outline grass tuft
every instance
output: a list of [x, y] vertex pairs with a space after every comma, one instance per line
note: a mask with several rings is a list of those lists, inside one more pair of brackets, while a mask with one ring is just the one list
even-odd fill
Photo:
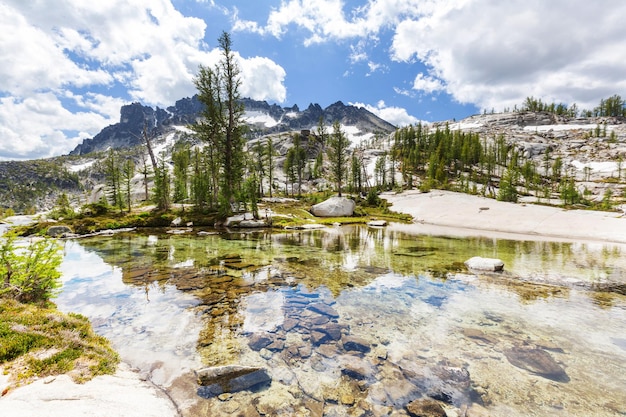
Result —
[[67, 374], [77, 383], [85, 382], [98, 375], [114, 373], [119, 361], [117, 353], [112, 349], [108, 340], [94, 332], [87, 318], [79, 314], [65, 314], [53, 308], [44, 308], [30, 304], [24, 304], [8, 299], [0, 299], [0, 363], [5, 374], [9, 374], [13, 384], [27, 383], [36, 378], [50, 375]]

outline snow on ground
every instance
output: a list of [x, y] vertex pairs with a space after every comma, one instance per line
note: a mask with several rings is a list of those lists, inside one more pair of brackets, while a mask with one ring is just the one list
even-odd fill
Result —
[[[531, 126], [524, 126], [524, 131], [537, 132], [559, 131], [576, 130], [592, 130], [597, 128], [598, 124], [557, 124], [553, 125]], [[606, 127], [608, 131], [615, 127], [612, 125], [608, 125]]]
[[194, 133], [193, 130], [192, 130], [185, 126], [173, 125], [174, 129], [183, 133], [193, 134]]
[[348, 139], [349, 139], [353, 146], [358, 146], [363, 142], [368, 140], [374, 137], [374, 133], [367, 133], [363, 134], [359, 128], [355, 126], [348, 126], [342, 124], [341, 129], [345, 134]]
[[155, 156], [158, 156], [162, 154], [169, 147], [173, 146], [173, 145], [175, 141], [176, 132], [171, 132], [173, 133], [168, 134], [164, 142], [159, 144], [154, 147], [154, 152]]
[[93, 160], [77, 165], [72, 165], [68, 167], [69, 171], [74, 173], [82, 171], [92, 166], [92, 165], [97, 161]]
[[477, 122], [456, 122], [458, 123], [453, 123], [448, 125], [450, 130], [462, 130], [475, 129], [483, 127], [483, 123]]
[[268, 114], [258, 111], [245, 111], [243, 117], [246, 122], [252, 124], [263, 124], [265, 127], [270, 128], [276, 126], [279, 122], [274, 119]]
[[596, 173], [611, 174], [618, 171], [618, 164], [615, 162], [593, 162], [583, 163], [574, 159], [571, 163], [577, 170], [582, 171], [586, 167], [591, 168], [591, 173]]
[[292, 119], [300, 117], [299, 116], [297, 112], [289, 112], [285, 114], [285, 117], [292, 118]]

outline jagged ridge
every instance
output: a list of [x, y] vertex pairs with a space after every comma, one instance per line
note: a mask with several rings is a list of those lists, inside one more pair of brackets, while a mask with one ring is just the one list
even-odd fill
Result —
[[[260, 122], [245, 118], [249, 124], [251, 137], [267, 134], [315, 128], [322, 116], [327, 124], [338, 121], [345, 126], [355, 126], [363, 133], [380, 133], [387, 134], [392, 132], [397, 128], [365, 109], [343, 104], [340, 100], [324, 109], [317, 104], [311, 104], [304, 111], [300, 111], [297, 105], [290, 107], [281, 107], [275, 104], [271, 105], [266, 102], [245, 98], [241, 100], [247, 114], [256, 113], [266, 117]], [[128, 148], [140, 144], [144, 125], [153, 138], [173, 130], [173, 126], [182, 126], [190, 124], [195, 121], [203, 106], [196, 96], [182, 99], [166, 109], [154, 108], [137, 103], [122, 106], [120, 113], [120, 122], [106, 127], [92, 139], [87, 139], [73, 150], [69, 155], [83, 155], [112, 148]]]

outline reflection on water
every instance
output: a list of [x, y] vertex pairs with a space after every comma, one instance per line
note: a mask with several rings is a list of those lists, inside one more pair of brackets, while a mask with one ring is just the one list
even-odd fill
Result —
[[[413, 235], [381, 229], [346, 227], [315, 231], [284, 233], [237, 233], [200, 236], [138, 235], [93, 239], [67, 244], [63, 273], [65, 285], [57, 304], [62, 308], [90, 316], [98, 332], [110, 338], [125, 360], [146, 371], [151, 370], [165, 388], [182, 372], [202, 367], [238, 364], [266, 368], [273, 383], [225, 397], [197, 399], [211, 415], [391, 415], [434, 399], [451, 415], [527, 416], [532, 415], [583, 415], [610, 416], [626, 414], [625, 338], [626, 324], [626, 266], [622, 247], [544, 242], [522, 242], [475, 238], [463, 239]], [[467, 271], [462, 262], [473, 256], [496, 257], [505, 261], [505, 274], [476, 275]]]

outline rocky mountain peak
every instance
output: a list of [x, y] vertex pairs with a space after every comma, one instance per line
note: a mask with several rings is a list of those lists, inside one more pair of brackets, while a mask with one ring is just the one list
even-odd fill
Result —
[[[361, 133], [390, 133], [395, 130], [395, 126], [377, 117], [365, 109], [347, 105], [339, 101], [324, 109], [318, 104], [311, 103], [303, 112], [298, 106], [284, 107], [274, 104], [245, 98], [241, 100], [245, 110], [244, 118], [250, 129], [251, 138], [267, 134], [313, 129], [318, 123], [322, 116], [328, 126], [337, 120], [344, 126], [356, 126]], [[121, 106], [119, 123], [106, 127], [92, 139], [87, 139], [69, 154], [74, 155], [82, 155], [111, 148], [125, 148], [135, 146], [141, 143], [144, 126], [148, 129], [149, 134], [154, 137], [170, 132], [177, 126], [186, 126], [195, 122], [203, 107], [197, 96], [181, 99], [167, 109], [153, 108], [137, 103]]]

